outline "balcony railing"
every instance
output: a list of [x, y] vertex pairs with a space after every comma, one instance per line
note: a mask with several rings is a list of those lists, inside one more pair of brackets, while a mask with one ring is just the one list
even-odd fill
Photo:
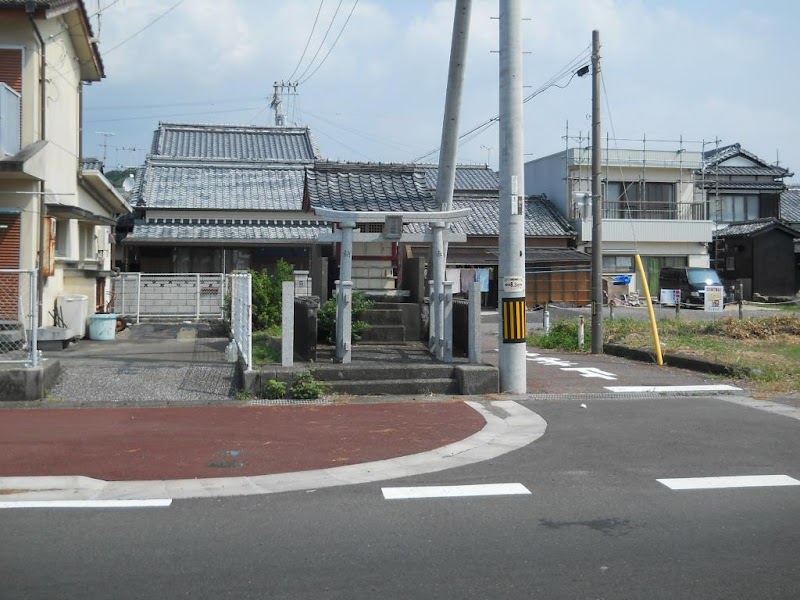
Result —
[[21, 113], [20, 108], [21, 98], [20, 94], [4, 83], [0, 82], [0, 156], [7, 156], [17, 154], [21, 148]]
[[707, 214], [706, 205], [699, 203], [673, 203], [642, 201], [624, 203], [619, 201], [606, 201], [603, 208], [603, 219], [664, 220], [695, 221], [707, 220]]

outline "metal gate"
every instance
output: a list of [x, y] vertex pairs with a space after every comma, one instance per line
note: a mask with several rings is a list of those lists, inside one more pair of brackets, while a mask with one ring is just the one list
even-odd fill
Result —
[[139, 322], [142, 317], [211, 318], [223, 318], [226, 289], [226, 279], [224, 274], [155, 274], [132, 272], [124, 272], [113, 278], [113, 309], [116, 314], [134, 319]]

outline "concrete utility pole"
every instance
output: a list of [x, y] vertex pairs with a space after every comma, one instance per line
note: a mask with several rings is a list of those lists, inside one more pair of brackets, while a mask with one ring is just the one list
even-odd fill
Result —
[[[446, 95], [439, 156], [436, 195], [440, 211], [451, 211], [452, 207], [459, 129], [460, 110], [465, 74], [465, 66], [472, 0], [457, 0], [455, 9]], [[432, 333], [434, 355], [441, 359], [445, 356], [443, 345], [452, 344], [452, 340], [445, 339], [444, 320], [444, 281], [447, 258], [447, 243], [443, 240], [444, 222], [433, 222], [431, 226], [434, 240], [431, 253], [431, 265], [433, 278], [432, 302], [433, 324], [435, 329]]]
[[525, 306], [525, 262], [523, 152], [523, 110], [521, 0], [500, 0], [499, 20], [500, 46], [499, 110], [500, 120], [499, 155], [500, 202], [499, 211], [499, 299], [501, 312], [499, 346], [500, 392], [526, 394], [526, 340], [527, 332]]
[[603, 255], [602, 250], [602, 232], [603, 202], [601, 182], [601, 136], [600, 93], [600, 43], [598, 30], [593, 30], [592, 35], [592, 186], [592, 255], [591, 274], [592, 314], [591, 331], [592, 335], [591, 354], [603, 354], [603, 333], [602, 310], [603, 305], [602, 284]]

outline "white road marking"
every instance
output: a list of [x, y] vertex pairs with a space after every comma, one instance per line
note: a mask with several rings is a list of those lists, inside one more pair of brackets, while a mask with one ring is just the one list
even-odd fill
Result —
[[569, 367], [574, 365], [578, 363], [568, 361], [555, 357], [538, 357], [534, 358], [529, 358], [527, 359], [542, 365], [551, 366]]
[[617, 376], [613, 373], [607, 372], [597, 368], [591, 367], [568, 367], [566, 368], [561, 368], [562, 371], [572, 371], [579, 372], [583, 377], [592, 378], [600, 378], [608, 380], [616, 380]]
[[487, 484], [452, 486], [395, 487], [381, 488], [385, 499], [409, 499], [432, 498], [467, 497], [482, 496], [519, 495], [532, 494], [526, 487], [518, 483], [509, 483], [505, 484]]
[[45, 501], [18, 501], [0, 502], [0, 509], [21, 508], [25, 509], [36, 508], [143, 508], [168, 507], [172, 504], [172, 499], [166, 499], [119, 500], [67, 500]]
[[739, 476], [660, 479], [656, 480], [673, 490], [719, 489], [732, 488], [759, 487], [794, 486], [800, 485], [800, 481], [786, 475], [765, 475], [761, 476]]
[[723, 391], [741, 391], [741, 388], [724, 384], [715, 384], [711, 385], [686, 385], [664, 386], [648, 386], [644, 385], [636, 386], [608, 386], [604, 389], [617, 393], [627, 393], [631, 392], [635, 393], [652, 392], [700, 392]]

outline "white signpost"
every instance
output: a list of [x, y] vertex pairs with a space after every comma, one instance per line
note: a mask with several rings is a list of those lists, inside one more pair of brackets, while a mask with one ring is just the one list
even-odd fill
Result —
[[706, 286], [704, 296], [704, 309], [708, 312], [722, 312], [724, 309], [724, 290], [723, 286]]

